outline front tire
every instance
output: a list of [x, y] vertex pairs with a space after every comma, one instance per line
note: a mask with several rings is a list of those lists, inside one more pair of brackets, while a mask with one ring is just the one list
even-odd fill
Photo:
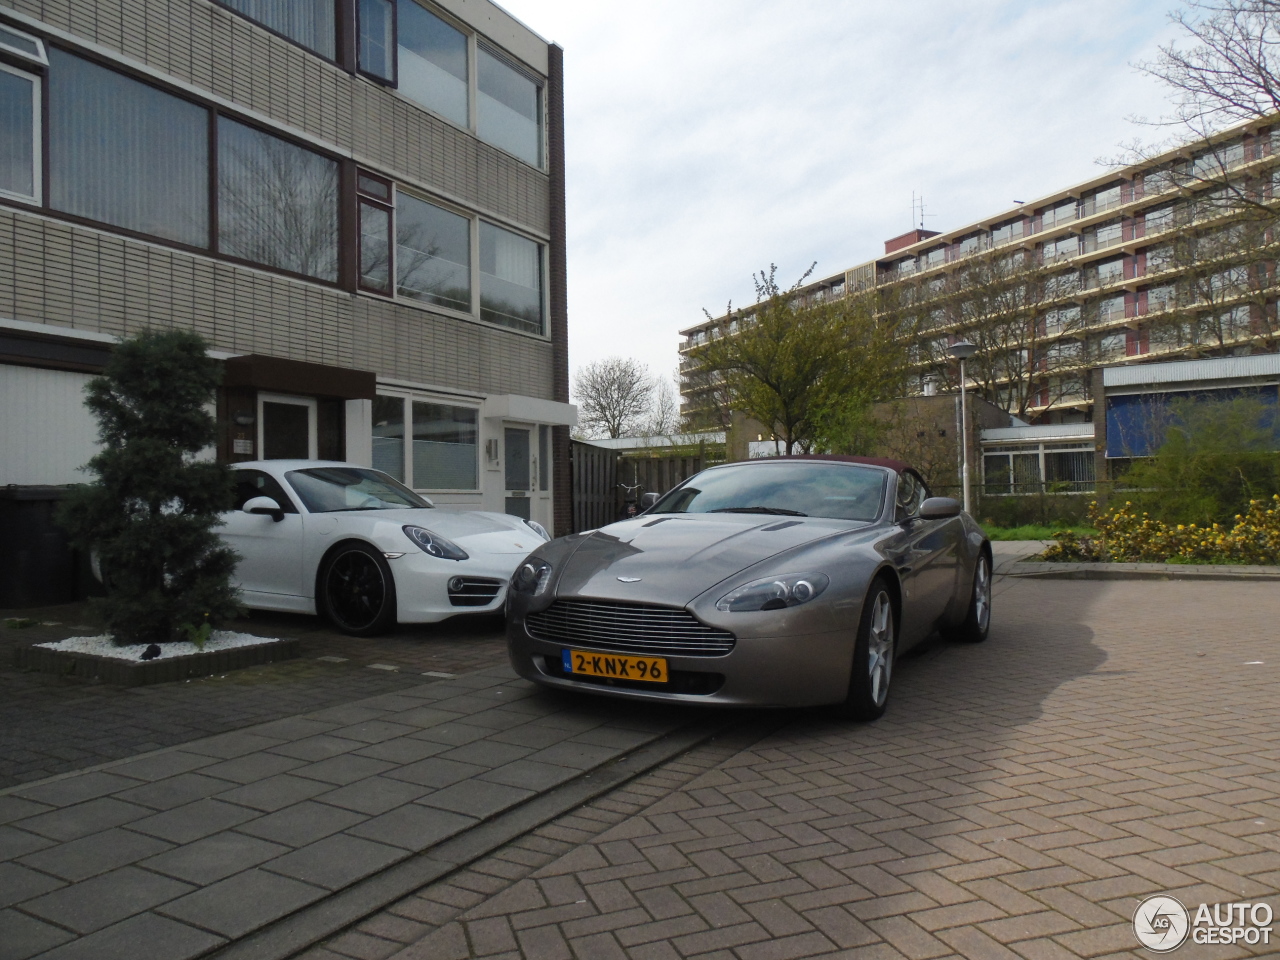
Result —
[[964, 620], [946, 632], [947, 638], [958, 642], [979, 643], [986, 640], [989, 632], [991, 609], [991, 590], [992, 584], [990, 560], [985, 552], [981, 552], [976, 560], [972, 589]]
[[318, 598], [322, 614], [341, 632], [355, 637], [371, 637], [388, 631], [395, 624], [396, 608], [395, 582], [388, 564], [378, 551], [364, 543], [350, 543], [340, 547], [326, 559], [319, 581]]
[[854, 649], [853, 662], [848, 692], [839, 712], [851, 719], [866, 721], [878, 719], [884, 714], [888, 699], [896, 646], [894, 609], [889, 587], [883, 579], [877, 578], [872, 584], [864, 602]]

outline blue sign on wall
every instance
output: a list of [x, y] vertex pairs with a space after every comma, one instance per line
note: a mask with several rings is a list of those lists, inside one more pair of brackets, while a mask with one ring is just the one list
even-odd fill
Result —
[[1248, 397], [1257, 399], [1275, 409], [1280, 398], [1280, 388], [1273, 386], [1140, 394], [1108, 397], [1106, 401], [1107, 440], [1106, 455], [1109, 459], [1150, 456], [1159, 449], [1169, 428], [1178, 422], [1176, 406], [1181, 401], [1191, 400], [1196, 402], [1227, 401]]

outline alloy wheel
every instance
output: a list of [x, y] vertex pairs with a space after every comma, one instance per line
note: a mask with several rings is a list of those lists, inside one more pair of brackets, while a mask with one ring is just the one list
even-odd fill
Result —
[[879, 707], [887, 698], [892, 669], [893, 653], [893, 619], [892, 604], [886, 591], [880, 591], [875, 598], [871, 615], [868, 643], [868, 667], [871, 700]]
[[355, 630], [367, 628], [379, 617], [386, 599], [386, 587], [382, 572], [374, 558], [360, 550], [347, 550], [331, 562], [326, 584], [329, 610], [344, 628]]

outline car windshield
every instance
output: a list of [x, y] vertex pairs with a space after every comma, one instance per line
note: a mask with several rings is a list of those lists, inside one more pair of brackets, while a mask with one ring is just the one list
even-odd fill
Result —
[[287, 472], [286, 478], [311, 513], [404, 508], [428, 508], [432, 505], [387, 475], [371, 469], [352, 467], [319, 467]]
[[879, 515], [886, 485], [887, 474], [883, 470], [846, 463], [815, 461], [757, 461], [716, 468], [699, 474], [661, 499], [649, 513], [739, 513], [786, 516], [803, 516], [865, 521], [872, 521]]

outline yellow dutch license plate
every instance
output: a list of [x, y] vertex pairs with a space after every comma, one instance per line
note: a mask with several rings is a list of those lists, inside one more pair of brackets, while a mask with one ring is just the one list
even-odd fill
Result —
[[605, 654], [576, 650], [562, 649], [562, 665], [565, 673], [572, 674], [659, 683], [668, 682], [667, 662], [664, 658], [645, 657], [611, 654]]

